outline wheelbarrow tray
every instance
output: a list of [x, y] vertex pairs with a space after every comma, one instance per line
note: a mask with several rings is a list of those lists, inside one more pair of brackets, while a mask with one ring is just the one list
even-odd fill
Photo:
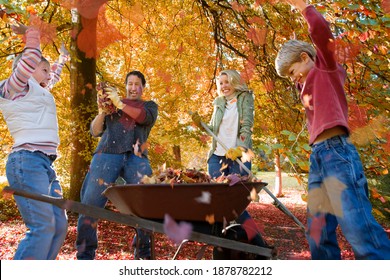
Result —
[[[237, 216], [243, 212], [250, 202], [250, 193], [254, 187], [257, 194], [268, 183], [262, 182], [240, 182], [231, 186], [227, 183], [199, 183], [177, 184], [141, 184], [113, 185], [107, 188], [103, 193], [114, 205], [122, 214], [128, 214], [147, 219], [164, 219], [164, 215], [168, 214], [176, 220], [217, 222], [230, 221], [234, 220]], [[208, 195], [210, 198], [208, 202], [206, 198]]]

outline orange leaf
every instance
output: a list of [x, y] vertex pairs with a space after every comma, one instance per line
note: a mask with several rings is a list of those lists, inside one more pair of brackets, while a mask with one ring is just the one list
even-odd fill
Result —
[[390, 13], [390, 0], [382, 0], [382, 1], [381, 5], [384, 12], [386, 13]]
[[252, 40], [255, 45], [260, 46], [265, 44], [266, 35], [267, 33], [267, 29], [250, 28], [250, 29], [247, 33], [247, 37], [251, 40]]
[[212, 215], [206, 215], [205, 219], [209, 224], [213, 224], [215, 223], [215, 219], [214, 214], [210, 214]]
[[30, 20], [30, 25], [35, 27], [40, 30], [41, 38], [41, 42], [44, 43], [49, 43], [55, 40], [56, 36], [56, 26], [53, 24], [47, 23], [43, 21], [35, 15], [31, 15]]
[[107, 2], [109, 1], [107, 0], [78, 0], [76, 3], [76, 7], [78, 11], [81, 16], [87, 19], [93, 19], [98, 17], [100, 7]]
[[242, 12], [246, 10], [246, 6], [238, 3], [239, 2], [235, 1], [233, 3], [232, 1], [231, 7], [232, 5], [232, 9], [238, 12]]

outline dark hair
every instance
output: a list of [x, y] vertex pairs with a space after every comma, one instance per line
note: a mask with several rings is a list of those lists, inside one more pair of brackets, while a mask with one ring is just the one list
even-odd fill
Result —
[[132, 75], [136, 76], [141, 79], [142, 85], [144, 88], [146, 84], [146, 80], [144, 74], [142, 72], [135, 70], [134, 70], [130, 72], [126, 75], [125, 83], [127, 83], [128, 77]]

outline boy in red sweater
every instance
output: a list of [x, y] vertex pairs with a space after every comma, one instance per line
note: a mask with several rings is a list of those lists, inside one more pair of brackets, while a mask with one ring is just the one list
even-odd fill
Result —
[[357, 259], [390, 259], [390, 242], [384, 230], [377, 222], [371, 213], [372, 207], [368, 198], [368, 188], [366, 179], [358, 152], [349, 139], [350, 130], [348, 124], [348, 107], [344, 89], [346, 74], [345, 69], [335, 60], [334, 45], [335, 41], [330, 29], [329, 24], [315, 8], [302, 0], [285, 0], [301, 12], [309, 25], [310, 36], [315, 46], [302, 41], [294, 40], [289, 41], [282, 46], [275, 61], [276, 70], [280, 76], [291, 78], [299, 91], [301, 100], [305, 107], [310, 137], [309, 143], [312, 147], [312, 153], [310, 158], [308, 212], [308, 219], [307, 238], [309, 243], [312, 259], [342, 259], [336, 236], [336, 227], [340, 225], [344, 235], [351, 245]]

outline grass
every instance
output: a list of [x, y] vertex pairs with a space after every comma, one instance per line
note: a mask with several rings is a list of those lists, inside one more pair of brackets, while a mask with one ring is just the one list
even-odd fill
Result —
[[[305, 188], [304, 186], [299, 184], [298, 180], [294, 177], [286, 173], [282, 173], [282, 188], [284, 191], [288, 191], [292, 190], [305, 192]], [[255, 174], [255, 176], [263, 181], [268, 183], [268, 186], [267, 186], [270, 191], [274, 191], [275, 183], [275, 172], [266, 172], [260, 171]]]

